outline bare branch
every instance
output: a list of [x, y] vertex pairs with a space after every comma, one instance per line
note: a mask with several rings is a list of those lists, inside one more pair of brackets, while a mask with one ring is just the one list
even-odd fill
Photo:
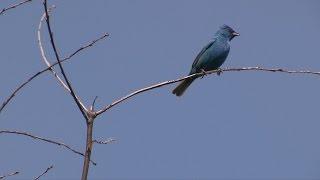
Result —
[[[4, 108], [11, 100], [17, 93], [17, 92], [30, 82], [35, 78], [41, 74], [47, 71], [48, 71], [54, 66], [58, 64], [58, 62], [55, 62], [50, 66], [36, 73], [29, 78], [23, 83], [13, 91], [13, 92], [2, 104], [0, 110], [0, 114]], [[64, 62], [70, 59], [74, 56], [81, 52], [81, 51], [93, 46], [94, 44], [103, 39], [109, 36], [109, 34], [108, 33], [104, 33], [103, 35], [87, 44], [79, 48], [75, 51], [66, 57], [61, 60], [61, 62]]]
[[4, 14], [7, 10], [13, 9], [19, 6], [32, 1], [33, 0], [25, 0], [23, 1], [18, 3], [10, 6], [6, 8], [4, 8], [0, 11], [0, 15]]
[[[66, 57], [60, 61], [62, 62], [69, 59], [73, 56], [80, 52], [81, 51], [89, 47], [91, 47], [97, 42], [109, 36], [109, 34], [108, 33], [104, 33], [103, 35], [96, 39], [86, 45], [81, 47], [67, 57]], [[58, 62], [54, 63], [54, 65], [58, 64], [56, 63]]]
[[[67, 84], [67, 88], [68, 88], [70, 93], [78, 107], [84, 118], [88, 121], [87, 110], [86, 108], [75, 93], [75, 92], [72, 87], [70, 81], [69, 81], [61, 63], [59, 55], [57, 51], [57, 50], [53, 36], [52, 30], [51, 29], [50, 22], [49, 11], [47, 7], [47, 0], [44, 0], [44, 4], [45, 14], [47, 25], [49, 35], [51, 44], [57, 61], [60, 68], [62, 74]], [[64, 85], [63, 81], [58, 81], [61, 83]], [[49, 66], [50, 66], [50, 64], [46, 64]], [[46, 61], [47, 63], [49, 62], [47, 61]], [[57, 75], [56, 77], [58, 77]], [[41, 25], [41, 22], [40, 23]]]
[[[43, 141], [60, 146], [61, 146], [68, 149], [69, 150], [79, 155], [84, 156], [84, 154], [72, 148], [68, 145], [67, 145], [64, 143], [53, 140], [46, 138], [45, 138], [38, 136], [33, 135], [27, 132], [15, 131], [6, 130], [2, 130], [1, 129], [0, 134], [2, 133], [11, 134], [21, 135], [33, 138], [34, 139], [40, 140]], [[96, 163], [92, 161], [90, 162], [95, 165], [96, 165]]]
[[198, 73], [182, 77], [182, 78], [171, 80], [166, 81], [149, 86], [145, 87], [146, 88], [139, 89], [113, 102], [109, 105], [106, 106], [102, 109], [96, 112], [97, 116], [103, 113], [114, 106], [134, 96], [147, 91], [167, 85], [179, 82], [192, 77], [201, 76], [211, 74], [215, 74], [223, 72], [240, 71], [258, 71], [273, 72], [277, 72], [293, 74], [303, 74], [320, 75], [320, 72], [315, 72], [307, 70], [300, 70], [302, 71], [294, 70], [288, 70], [281, 68], [272, 68], [252, 67], [245, 67], [241, 68], [227, 68], [221, 69]]
[[93, 132], [93, 119], [90, 115], [88, 122], [87, 120], [87, 130], [86, 137], [87, 135], [86, 142], [86, 147], [84, 159], [83, 164], [82, 175], [81, 180], [87, 180], [88, 176], [89, 168], [90, 163], [89, 163], [91, 160], [91, 154], [93, 146], [93, 140], [92, 142]]
[[19, 172], [17, 171], [15, 172], [14, 172], [4, 175], [0, 176], [0, 179], [3, 179], [7, 177], [19, 174]]
[[[50, 62], [48, 61], [45, 54], [44, 49], [42, 45], [41, 38], [41, 33], [42, 23], [46, 16], [46, 13], [44, 13], [41, 18], [39, 23], [37, 33], [38, 39], [38, 43], [42, 58], [46, 65], [49, 67], [51, 66]], [[56, 78], [61, 85], [70, 93], [70, 89], [68, 87], [58, 75], [54, 70], [53, 67], [49, 69]], [[48, 12], [50, 12], [52, 9], [53, 8], [49, 8]], [[85, 108], [83, 104], [81, 104], [83, 108]], [[79, 102], [81, 102], [80, 100]]]
[[86, 121], [88, 121], [87, 110], [82, 104], [75, 93], [72, 87], [70, 82], [67, 77], [62, 65], [54, 40], [53, 35], [50, 24], [50, 19], [47, 6], [47, 0], [44, 0], [44, 6], [46, 17], [47, 26], [50, 39], [51, 44], [55, 55], [56, 57], [56, 61], [57, 61], [60, 68], [62, 74], [67, 84], [69, 89], [70, 89], [70, 93], [78, 107]]
[[[320, 75], [320, 72], [307, 70], [289, 70], [282, 68], [266, 68], [255, 66], [257, 67], [252, 67], [234, 68], [229, 68], [221, 69], [222, 72], [233, 71], [260, 71], [273, 72], [277, 72], [293, 74], [307, 74], [316, 75]], [[212, 71], [206, 72], [206, 74], [210, 74], [219, 72], [219, 71], [216, 70]]]
[[52, 165], [46, 169], [43, 173], [38, 176], [34, 178], [34, 180], [38, 180], [39, 179], [43, 176], [50, 170], [53, 168], [53, 165]]
[[96, 99], [97, 101], [98, 96], [95, 96], [95, 97], [90, 108], [90, 111], [94, 111], [95, 107]]
[[116, 141], [117, 140], [113, 138], [109, 138], [107, 139], [102, 141], [98, 140], [93, 140], [93, 143], [102, 144], [108, 144], [112, 143]]

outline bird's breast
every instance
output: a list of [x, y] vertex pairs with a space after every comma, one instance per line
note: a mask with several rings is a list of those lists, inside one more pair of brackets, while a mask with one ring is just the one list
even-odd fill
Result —
[[230, 48], [229, 44], [227, 43], [217, 43], [209, 49], [203, 57], [202, 64], [201, 62], [202, 69], [207, 70], [205, 71], [212, 70], [219, 68], [225, 61], [228, 55]]

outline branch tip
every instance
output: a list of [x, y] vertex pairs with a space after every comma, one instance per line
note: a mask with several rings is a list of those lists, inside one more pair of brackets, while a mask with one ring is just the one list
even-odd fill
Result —
[[53, 165], [52, 165], [48, 167], [43, 173], [38, 176], [34, 178], [34, 180], [38, 180], [39, 179], [43, 176], [50, 170], [53, 168]]

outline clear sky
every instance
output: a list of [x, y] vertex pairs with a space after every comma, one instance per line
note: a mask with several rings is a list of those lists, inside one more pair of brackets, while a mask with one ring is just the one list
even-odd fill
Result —
[[[226, 72], [219, 76], [209, 76], [195, 82], [182, 97], [178, 98], [171, 94], [174, 84], [138, 96], [112, 109], [96, 120], [94, 138], [101, 140], [111, 137], [116, 139], [116, 143], [105, 145], [95, 145], [92, 157], [99, 165], [90, 167], [89, 179], [234, 179], [320, 179], [320, 122], [319, 107], [320, 77], [308, 75], [295, 75], [261, 72]], [[99, 108], [132, 91], [154, 83], [177, 78], [187, 74], [196, 55], [222, 24], [228, 24], [242, 35], [231, 42], [231, 50], [224, 67], [244, 67], [249, 66], [278, 67], [296, 70], [306, 69], [320, 72], [319, 50], [320, 34], [320, 2], [315, 0], [277, 0], [265, 1], [247, 0], [231, 1], [195, 0], [191, 1], [105, 0], [85, 0], [48, 1], [56, 6], [52, 16], [52, 25], [59, 51], [65, 57], [79, 47], [106, 32], [110, 34], [109, 38], [73, 58], [65, 66], [73, 86], [86, 104], [90, 104], [95, 96], [99, 96], [97, 103]], [[85, 122], [72, 99], [61, 87], [50, 73], [45, 73], [31, 83], [19, 93], [0, 115], [0, 129], [19, 130], [64, 142], [79, 150], [85, 150]], [[36, 31], [43, 9], [41, 1], [36, 0], [0, 16], [0, 98], [1, 102], [26, 78], [45, 67], [37, 45]], [[29, 179], [38, 175], [50, 165], [55, 166], [43, 179], [81, 178], [82, 157], [61, 147], [16, 135], [0, 134], [0, 174], [20, 170], [20, 174], [10, 179]], [[46, 32], [43, 31], [45, 47], [49, 57], [54, 60]], [[7, 7], [13, 0], [1, 0], [0, 8]]]

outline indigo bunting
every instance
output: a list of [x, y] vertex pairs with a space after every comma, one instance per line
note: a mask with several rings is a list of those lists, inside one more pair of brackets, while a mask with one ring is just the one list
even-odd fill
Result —
[[[240, 34], [236, 32], [230, 27], [226, 25], [222, 25], [216, 33], [212, 41], [207, 44], [196, 57], [192, 65], [189, 75], [196, 73], [218, 69], [225, 61], [229, 53], [230, 48], [229, 41], [231, 41], [235, 36], [239, 36]], [[187, 79], [186, 79], [179, 84], [179, 85], [171, 92], [177, 96], [181, 96], [194, 80], [200, 76], [194, 76], [194, 77]]]

